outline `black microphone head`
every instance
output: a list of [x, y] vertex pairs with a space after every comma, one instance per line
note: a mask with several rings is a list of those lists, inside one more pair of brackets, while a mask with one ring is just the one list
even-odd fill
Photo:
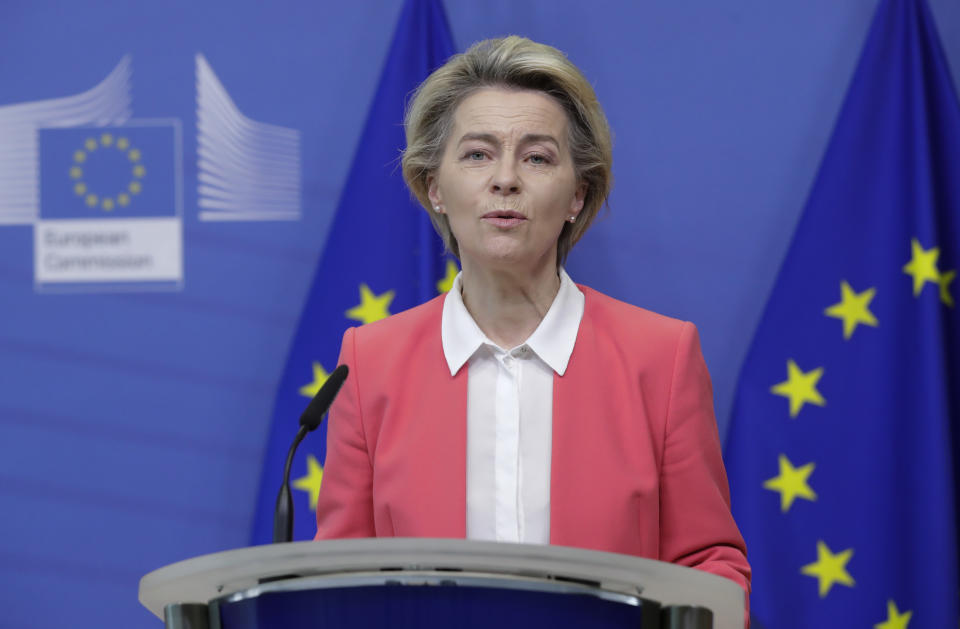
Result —
[[300, 424], [309, 431], [315, 430], [320, 424], [325, 413], [326, 413], [343, 384], [349, 372], [347, 365], [339, 365], [329, 376], [324, 384], [310, 402], [300, 417]]

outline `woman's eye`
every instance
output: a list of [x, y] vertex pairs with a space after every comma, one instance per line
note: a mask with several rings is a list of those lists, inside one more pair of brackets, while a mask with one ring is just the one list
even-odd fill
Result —
[[548, 163], [546, 156], [538, 154], [534, 154], [529, 157], [530, 162], [535, 165], [540, 165]]
[[468, 158], [475, 161], [479, 161], [485, 159], [485, 154], [481, 151], [474, 151], [468, 154]]

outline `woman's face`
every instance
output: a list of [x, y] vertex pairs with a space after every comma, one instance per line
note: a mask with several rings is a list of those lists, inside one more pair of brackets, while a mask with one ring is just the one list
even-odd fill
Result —
[[448, 216], [452, 231], [457, 240], [464, 266], [477, 265], [486, 267], [534, 270], [544, 263], [555, 264], [558, 237], [565, 221], [579, 213], [583, 205], [586, 185], [578, 184], [568, 142], [568, 119], [562, 107], [548, 95], [538, 91], [485, 88], [467, 97], [454, 112], [452, 129], [438, 170], [428, 178], [428, 194], [433, 205]]

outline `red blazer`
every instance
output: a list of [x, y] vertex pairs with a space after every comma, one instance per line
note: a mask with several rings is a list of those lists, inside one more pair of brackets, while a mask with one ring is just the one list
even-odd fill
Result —
[[[566, 375], [554, 376], [550, 516], [550, 543], [648, 557], [700, 569], [735, 580], [749, 593], [750, 569], [746, 559], [744, 542], [731, 515], [728, 488], [713, 410], [712, 389], [694, 325], [637, 308], [582, 286], [586, 306]], [[384, 536], [464, 538], [466, 529], [466, 443], [467, 365], [452, 378], [440, 344], [443, 295], [427, 303], [381, 321], [345, 331], [340, 360], [351, 372], [330, 413], [325, 470], [317, 510], [317, 539]]]

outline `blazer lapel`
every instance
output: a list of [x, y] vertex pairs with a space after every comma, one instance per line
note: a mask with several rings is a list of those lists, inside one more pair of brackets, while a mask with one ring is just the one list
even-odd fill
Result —
[[602, 374], [603, 364], [598, 358], [597, 339], [591, 316], [592, 304], [588, 290], [584, 290], [586, 298], [585, 308], [574, 349], [564, 376], [554, 375], [550, 500], [550, 544], [604, 550], [605, 532], [609, 529], [611, 515], [605, 501], [610, 488], [612, 456], [606, 424], [611, 406], [618, 406], [604, 385], [609, 379]]
[[551, 476], [550, 487], [550, 544], [572, 546], [584, 546], [584, 532], [578, 524], [582, 519], [582, 511], [589, 508], [590, 496], [603, 488], [591, 484], [589, 470], [590, 462], [583, 459], [591, 450], [590, 444], [591, 432], [584, 424], [590, 420], [588, 382], [586, 378], [590, 371], [587, 364], [591, 334], [587, 318], [588, 300], [573, 352], [564, 376], [554, 375], [552, 422]]
[[402, 433], [396, 435], [396, 442], [404, 444], [406, 461], [402, 480], [398, 478], [397, 494], [407, 497], [394, 503], [396, 510], [403, 505], [415, 505], [415, 513], [393, 513], [394, 533], [398, 536], [461, 538], [466, 537], [466, 457], [467, 365], [463, 366], [452, 378], [443, 353], [440, 331], [442, 300], [438, 300], [431, 323], [423, 328], [426, 332], [416, 344], [408, 364], [408, 373], [401, 380], [409, 383], [405, 391], [396, 391], [399, 396], [407, 398]]
[[442, 372], [425, 376], [425, 382], [440, 382], [444, 384], [425, 397], [423, 417], [429, 418], [429, 433], [432, 441], [428, 447], [415, 450], [429, 453], [430, 462], [421, 468], [424, 476], [418, 486], [422, 488], [431, 488], [430, 495], [426, 497], [426, 516], [430, 522], [424, 522], [429, 537], [466, 538], [466, 464], [467, 368], [466, 364], [452, 379], [445, 361], [441, 360]]

